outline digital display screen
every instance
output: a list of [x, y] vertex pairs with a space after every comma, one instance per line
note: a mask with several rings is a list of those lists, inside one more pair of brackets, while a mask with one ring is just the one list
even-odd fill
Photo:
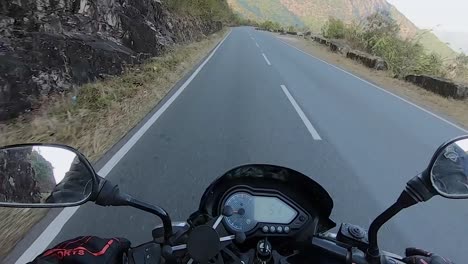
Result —
[[297, 213], [294, 209], [278, 198], [272, 197], [254, 196], [253, 203], [254, 210], [254, 214], [253, 219], [258, 222], [272, 223], [281, 224], [288, 224], [296, 217]]

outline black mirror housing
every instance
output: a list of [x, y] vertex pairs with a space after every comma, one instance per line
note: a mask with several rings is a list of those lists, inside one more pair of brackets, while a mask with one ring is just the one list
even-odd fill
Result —
[[[440, 195], [446, 198], [453, 199], [468, 199], [468, 147], [464, 150], [462, 149], [457, 157], [451, 156], [446, 158], [445, 155], [448, 148], [459, 142], [465, 142], [464, 144], [468, 146], [468, 136], [461, 136], [448, 141], [441, 145], [436, 151], [432, 157], [427, 168], [419, 175], [408, 181], [405, 191], [417, 202], [424, 202], [436, 195]], [[444, 175], [454, 187], [454, 181], [450, 181], [453, 177], [457, 176], [456, 187], [461, 187], [463, 191], [459, 191], [456, 195], [442, 191], [441, 186], [442, 184], [439, 177], [443, 177]], [[457, 166], [457, 171], [458, 175], [454, 175], [453, 165]], [[434, 172], [434, 168], [438, 169], [439, 174], [435, 177]], [[447, 160], [443, 165], [441, 159]], [[462, 187], [464, 183], [467, 187]]]
[[[378, 231], [385, 223], [402, 210], [411, 206], [419, 202], [424, 202], [436, 195], [440, 195], [447, 198], [456, 199], [464, 199], [468, 198], [468, 135], [450, 140], [440, 146], [436, 151], [432, 157], [428, 167], [424, 171], [407, 182], [405, 190], [401, 194], [395, 203], [386, 210], [375, 219], [370, 226], [369, 231], [369, 247], [366, 253], [366, 259], [372, 264], [381, 264], [381, 257], [378, 245]], [[438, 179], [434, 177], [434, 168], [439, 159], [449, 147], [459, 141], [462, 151], [458, 150], [456, 157], [453, 155], [447, 155], [447, 158], [459, 163], [456, 171], [459, 177], [456, 182], [456, 186], [460, 187], [462, 184], [466, 185], [466, 193], [462, 193], [458, 195], [452, 195], [448, 193], [444, 193], [441, 189], [435, 182]], [[440, 170], [442, 176], [453, 177], [454, 170]], [[460, 161], [458, 158], [467, 158]], [[447, 167], [441, 166], [442, 169]]]
[[405, 192], [414, 199], [415, 202], [424, 202], [430, 199], [437, 194], [436, 190], [433, 187], [430, 180], [430, 172], [426, 169], [425, 171], [409, 180], [406, 185]]
[[436, 193], [446, 198], [453, 199], [468, 199], [468, 136], [462, 136], [449, 141], [442, 145], [435, 154], [431, 161], [428, 170], [429, 170], [428, 177], [432, 186]]
[[99, 190], [99, 181], [98, 177], [89, 161], [77, 150], [66, 145], [54, 144], [25, 144], [5, 146], [0, 148], [0, 206], [5, 207], [28, 208], [50, 208], [78, 206], [96, 198]]

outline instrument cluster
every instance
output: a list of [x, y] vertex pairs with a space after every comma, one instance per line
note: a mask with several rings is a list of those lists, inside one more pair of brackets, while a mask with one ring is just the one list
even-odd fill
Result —
[[223, 200], [223, 207], [228, 206], [232, 208], [233, 213], [230, 217], [225, 217], [223, 221], [226, 228], [233, 233], [239, 232], [249, 234], [256, 232], [266, 235], [287, 235], [301, 228], [310, 218], [308, 214], [292, 201], [278, 192], [271, 190], [235, 189], [227, 194]]

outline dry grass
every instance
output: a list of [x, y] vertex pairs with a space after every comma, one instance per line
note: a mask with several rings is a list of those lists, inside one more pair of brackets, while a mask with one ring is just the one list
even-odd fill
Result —
[[41, 219], [46, 215], [48, 209], [31, 209], [25, 208], [21, 209], [17, 208], [0, 208], [0, 213], [1, 217], [0, 224], [0, 237], [2, 241], [2, 245], [0, 248], [0, 261], [2, 257], [7, 255], [9, 251], [13, 248], [18, 240], [32, 227]]
[[34, 113], [30, 114], [6, 124], [0, 124], [0, 145], [4, 145], [29, 142], [48, 142], [61, 143], [73, 146], [83, 152], [90, 160], [95, 161], [130, 129], [134, 126], [166, 95], [173, 85], [216, 45], [224, 33], [218, 33], [202, 41], [175, 48], [164, 56], [155, 58], [144, 64], [131, 69], [122, 76], [112, 77], [106, 80], [88, 84], [81, 87], [78, 92], [76, 102], [72, 101], [73, 94], [48, 98], [48, 103]]
[[[49, 142], [66, 144], [77, 148], [92, 161], [97, 160], [132, 128], [162, 99], [181, 77], [187, 73], [217, 44], [227, 31], [226, 30], [210, 36], [202, 41], [176, 47], [165, 55], [152, 59], [146, 63], [128, 70], [124, 75], [110, 78], [106, 80], [84, 85], [76, 95], [76, 100], [72, 100], [73, 94], [64, 95], [51, 98], [39, 110], [5, 124], [0, 124], [0, 145], [5, 145], [30, 142]], [[13, 209], [1, 208], [0, 213], [0, 237], [2, 241], [0, 249], [0, 261], [28, 231], [31, 227], [45, 215], [45, 210], [19, 209]]]
[[282, 40], [312, 55], [330, 63], [338, 66], [354, 74], [370, 81], [383, 88], [410, 100], [411, 101], [432, 111], [439, 113], [452, 119], [463, 127], [468, 128], [468, 100], [455, 100], [451, 98], [446, 98], [405, 81], [393, 78], [389, 72], [372, 70], [355, 61], [350, 60], [339, 54], [329, 51], [328, 47], [323, 46], [311, 40], [307, 40], [301, 37], [289, 36], [277, 36]]

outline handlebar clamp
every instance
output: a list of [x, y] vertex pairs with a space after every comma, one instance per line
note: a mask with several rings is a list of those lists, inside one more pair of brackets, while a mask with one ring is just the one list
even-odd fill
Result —
[[159, 264], [161, 261], [161, 256], [162, 252], [161, 247], [158, 243], [154, 242], [150, 242], [145, 244], [144, 244], [134, 248], [129, 249], [127, 256], [128, 260], [128, 264], [139, 264], [143, 263], [148, 264]]

